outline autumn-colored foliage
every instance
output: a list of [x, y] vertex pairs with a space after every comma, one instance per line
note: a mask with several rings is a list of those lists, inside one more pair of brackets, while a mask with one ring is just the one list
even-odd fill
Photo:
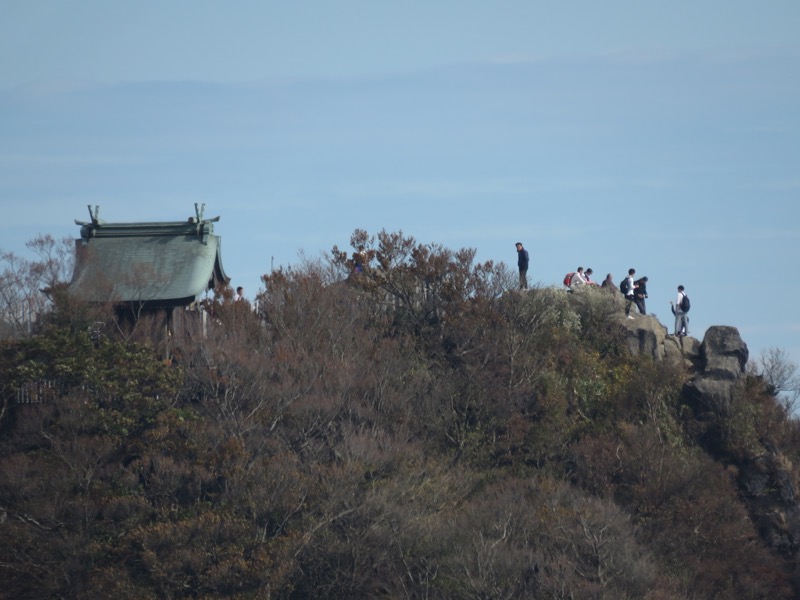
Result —
[[[796, 480], [800, 441], [799, 426], [757, 379], [749, 378], [726, 411], [699, 419], [680, 399], [686, 371], [624, 352], [609, 296], [593, 290], [578, 298], [556, 289], [516, 290], [515, 279], [503, 264], [476, 264], [474, 250], [453, 251], [399, 234], [355, 232], [350, 253], [335, 248], [325, 259], [265, 275], [256, 308], [221, 295], [207, 303], [213, 317], [207, 327], [170, 340], [170, 359], [164, 360], [163, 347], [107, 326], [100, 337], [89, 326], [101, 317], [73, 312], [68, 298], [53, 303], [47, 324], [36, 334], [0, 346], [0, 598], [648, 598], [791, 598], [800, 591], [794, 576], [797, 547], [773, 545], [758, 524], [770, 516], [744, 497], [738, 473], [759, 458], [751, 446], [767, 442], [781, 448], [782, 471]], [[21, 403], [19, 391], [36, 387]]]

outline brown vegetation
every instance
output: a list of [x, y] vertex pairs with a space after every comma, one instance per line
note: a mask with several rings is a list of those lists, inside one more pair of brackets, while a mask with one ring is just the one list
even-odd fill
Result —
[[[96, 318], [56, 301], [48, 326], [35, 336], [6, 343], [0, 350], [0, 388], [5, 408], [0, 428], [0, 598], [234, 598], [789, 598], [798, 595], [796, 544], [777, 547], [761, 535], [760, 521], [770, 516], [743, 497], [738, 471], [755, 461], [764, 438], [780, 449], [782, 471], [794, 483], [800, 458], [800, 427], [757, 377], [748, 378], [732, 404], [701, 420], [680, 400], [685, 371], [626, 352], [608, 295], [593, 291], [578, 298], [550, 288], [519, 292], [504, 265], [475, 264], [473, 250], [452, 251], [398, 234], [354, 232], [352, 250], [363, 246], [364, 270], [355, 274], [352, 255], [335, 248], [327, 261], [265, 275], [257, 313], [223, 295], [213, 302], [214, 326], [173, 339], [173, 361], [128, 335], [90, 336]], [[16, 404], [14, 391], [43, 379], [59, 383], [51, 395], [36, 402]]]

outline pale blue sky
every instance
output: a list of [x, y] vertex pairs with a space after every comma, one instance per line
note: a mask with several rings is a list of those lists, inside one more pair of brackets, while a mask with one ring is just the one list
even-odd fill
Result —
[[800, 23], [800, 4], [794, 0], [677, 0], [670, 2], [619, 0], [581, 0], [563, 1], [501, 0], [494, 2], [467, 0], [428, 1], [326, 0], [289, 2], [260, 0], [222, 2], [207, 0], [128, 2], [109, 0], [4, 0], [0, 28], [0, 86], [5, 87], [54, 79], [77, 78], [103, 82], [192, 80], [226, 82], [393, 73], [473, 61], [520, 60], [628, 52], [702, 52], [722, 49], [797, 48]]
[[203, 201], [208, 215], [219, 215], [226, 271], [253, 296], [270, 265], [297, 263], [300, 249], [312, 257], [346, 242], [354, 228], [401, 230], [422, 241], [477, 248], [479, 258], [515, 262], [514, 241], [523, 240], [532, 254], [532, 279], [551, 286], [581, 263], [618, 280], [631, 265], [650, 278], [650, 308], [671, 328], [668, 302], [681, 282], [693, 299], [692, 330], [698, 337], [713, 323], [738, 326], [753, 355], [770, 346], [784, 347], [800, 364], [800, 318], [795, 311], [800, 285], [793, 276], [800, 243], [800, 1], [559, 2], [358, 2], [345, 0], [310, 2], [148, 2], [3, 0], [0, 27], [0, 197], [3, 249], [18, 251], [35, 234], [78, 235], [72, 220], [88, 218], [87, 204], [98, 204], [106, 221], [184, 219]]

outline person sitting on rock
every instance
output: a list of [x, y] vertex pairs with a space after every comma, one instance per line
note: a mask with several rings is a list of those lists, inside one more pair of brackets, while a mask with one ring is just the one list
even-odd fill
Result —
[[572, 276], [570, 282], [570, 291], [576, 291], [588, 283], [584, 274], [584, 268], [581, 266], [579, 266], [576, 272]]
[[613, 280], [612, 274], [608, 273], [606, 277], [602, 282], [601, 287], [607, 291], [616, 291], [616, 286]]

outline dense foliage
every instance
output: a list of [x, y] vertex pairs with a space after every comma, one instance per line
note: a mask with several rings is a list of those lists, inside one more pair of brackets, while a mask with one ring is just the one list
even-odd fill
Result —
[[[733, 406], [714, 423], [700, 422], [680, 400], [686, 370], [625, 352], [611, 296], [598, 290], [576, 297], [551, 288], [518, 292], [504, 265], [475, 264], [473, 250], [452, 251], [398, 234], [354, 232], [352, 255], [334, 248], [327, 260], [265, 275], [257, 309], [221, 296], [212, 303], [212, 328], [172, 340], [169, 361], [143, 336], [96, 333], [96, 317], [56, 301], [47, 326], [30, 338], [5, 343], [0, 354], [0, 384], [4, 399], [0, 423], [0, 597], [17, 598], [651, 598], [787, 598], [797, 596], [796, 548], [776, 549], [763, 539], [737, 484], [736, 465], [752, 456], [759, 439], [767, 435], [793, 473], [800, 458], [799, 427], [757, 378], [748, 378]], [[20, 403], [20, 390], [30, 390], [35, 401]]]

